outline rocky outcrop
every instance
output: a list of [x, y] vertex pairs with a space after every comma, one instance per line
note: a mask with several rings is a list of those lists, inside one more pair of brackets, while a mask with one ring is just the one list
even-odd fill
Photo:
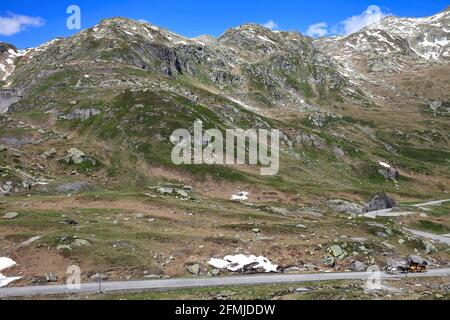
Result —
[[396, 206], [396, 202], [390, 197], [384, 193], [377, 193], [368, 204], [363, 207], [362, 212], [365, 213], [373, 211], [388, 209], [393, 208]]
[[21, 98], [17, 89], [0, 89], [0, 113], [6, 113], [11, 105], [18, 101]]

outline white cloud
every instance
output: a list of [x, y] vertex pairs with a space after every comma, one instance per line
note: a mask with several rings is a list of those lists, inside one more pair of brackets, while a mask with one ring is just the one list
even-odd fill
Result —
[[328, 32], [327, 27], [328, 27], [327, 23], [323, 22], [321, 22], [309, 26], [305, 34], [311, 37], [322, 37], [328, 34]]
[[138, 19], [139, 22], [144, 23], [150, 23], [145, 19]]
[[269, 21], [263, 24], [263, 27], [270, 29], [276, 29], [278, 28], [278, 24], [272, 20], [269, 20]]
[[379, 6], [375, 5], [371, 5], [366, 9], [361, 14], [350, 17], [338, 23], [329, 26], [326, 22], [322, 22], [314, 24], [309, 26], [305, 34], [312, 37], [322, 37], [326, 35], [348, 35], [357, 32], [366, 27], [370, 25], [378, 22], [391, 14], [387, 12], [384, 12]]
[[341, 22], [343, 29], [340, 33], [347, 35], [354, 33], [370, 25], [378, 22], [390, 14], [384, 13], [379, 6], [375, 5], [370, 5], [365, 11], [358, 15], [350, 17], [345, 20]]
[[0, 16], [0, 35], [9, 36], [16, 34], [24, 30], [27, 26], [36, 27], [42, 26], [45, 22], [43, 18], [37, 17], [31, 17], [24, 15], [20, 15], [12, 13], [8, 13], [7, 17]]

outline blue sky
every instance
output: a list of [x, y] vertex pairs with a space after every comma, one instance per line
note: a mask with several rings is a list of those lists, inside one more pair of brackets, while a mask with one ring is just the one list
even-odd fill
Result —
[[387, 14], [393, 14], [398, 16], [419, 17], [435, 14], [450, 5], [450, 0], [314, 0], [258, 0], [249, 1], [241, 0], [224, 0], [220, 1], [206, 0], [177, 0], [173, 1], [163, 0], [130, 0], [126, 1], [112, 0], [58, 0], [1, 0], [0, 5], [0, 41], [10, 42], [20, 48], [33, 47], [59, 36], [69, 36], [77, 31], [66, 28], [66, 21], [69, 15], [65, 12], [68, 6], [74, 4], [81, 8], [81, 25], [83, 29], [94, 25], [104, 18], [119, 16], [145, 20], [186, 36], [193, 37], [202, 34], [221, 35], [226, 29], [245, 23], [255, 23], [266, 24], [280, 30], [295, 30], [315, 36], [352, 32], [369, 21], [375, 20]]

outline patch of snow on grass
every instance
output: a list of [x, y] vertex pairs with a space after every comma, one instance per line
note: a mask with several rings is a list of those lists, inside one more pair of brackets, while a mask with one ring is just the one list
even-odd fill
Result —
[[392, 167], [390, 165], [384, 162], [379, 162], [379, 165], [385, 168], [389, 169]]
[[251, 266], [251, 269], [264, 269], [266, 273], [277, 272], [278, 265], [273, 264], [266, 258], [262, 256], [257, 257], [253, 255], [247, 255], [240, 254], [236, 255], [229, 255], [221, 259], [216, 259], [214, 258], [209, 261], [208, 264], [216, 268], [221, 269], [226, 269], [233, 272], [237, 272], [243, 270], [247, 266]]

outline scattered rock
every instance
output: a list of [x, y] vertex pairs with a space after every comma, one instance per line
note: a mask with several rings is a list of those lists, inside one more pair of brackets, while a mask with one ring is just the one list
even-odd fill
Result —
[[357, 214], [355, 215], [361, 214], [363, 208], [359, 205], [345, 200], [339, 199], [332, 199], [334, 200], [329, 200], [328, 203], [331, 209], [336, 212], [338, 213]]
[[99, 280], [102, 281], [106, 281], [108, 280], [108, 276], [102, 273], [97, 273], [93, 275], [90, 278], [90, 280], [98, 282]]
[[47, 278], [44, 276], [33, 276], [31, 280], [31, 284], [39, 285], [43, 285], [47, 283]]
[[71, 225], [77, 225], [78, 223], [77, 221], [70, 219], [67, 220], [66, 221], [65, 219], [64, 224]]
[[91, 243], [89, 241], [82, 239], [75, 239], [73, 243], [72, 242], [71, 246], [76, 247], [91, 246]]
[[336, 263], [336, 262], [335, 258], [331, 256], [326, 256], [328, 257], [325, 257], [322, 261], [323, 264], [328, 267], [334, 267]]
[[387, 179], [390, 179], [395, 181], [398, 180], [399, 176], [399, 171], [387, 163], [381, 162], [378, 164], [380, 165], [380, 169], [378, 171], [379, 174], [383, 176]]
[[411, 255], [407, 258], [407, 262], [409, 263], [422, 264], [426, 264], [424, 265], [430, 264], [430, 262], [420, 256], [416, 255]]
[[41, 156], [42, 159], [48, 159], [56, 155], [56, 153], [57, 153], [55, 148], [53, 148], [43, 153]]
[[425, 252], [428, 254], [430, 254], [438, 252], [437, 248], [431, 243], [427, 242], [424, 242], [425, 248]]
[[52, 273], [45, 273], [45, 276], [46, 282], [57, 282], [58, 278], [56, 274]]
[[431, 111], [435, 112], [440, 108], [442, 107], [442, 101], [434, 101], [429, 104], [429, 109], [430, 107]]
[[156, 188], [156, 192], [163, 195], [174, 195], [178, 197], [178, 196], [185, 200], [190, 199], [195, 199], [195, 198], [192, 193], [193, 189], [191, 186], [187, 186], [171, 184], [166, 184], [164, 185]]
[[283, 273], [298, 273], [302, 271], [302, 268], [295, 266], [291, 267], [288, 267], [283, 269]]
[[71, 251], [72, 249], [72, 247], [68, 245], [58, 245], [57, 248], [57, 250]]
[[86, 120], [92, 117], [101, 113], [101, 111], [96, 108], [90, 107], [86, 108], [75, 108], [69, 113], [64, 115], [62, 114], [58, 115], [59, 120], [60, 119], [67, 120]]
[[220, 270], [218, 269], [214, 269], [210, 271], [207, 274], [208, 277], [216, 277], [220, 275]]
[[337, 245], [332, 245], [328, 250], [329, 253], [334, 257], [340, 260], [344, 260], [347, 255], [347, 252], [344, 250], [343, 250], [341, 246]]
[[92, 186], [87, 182], [81, 181], [74, 181], [76, 182], [72, 182], [61, 185], [57, 187], [57, 192], [62, 193], [78, 193], [82, 191], [91, 189]]

